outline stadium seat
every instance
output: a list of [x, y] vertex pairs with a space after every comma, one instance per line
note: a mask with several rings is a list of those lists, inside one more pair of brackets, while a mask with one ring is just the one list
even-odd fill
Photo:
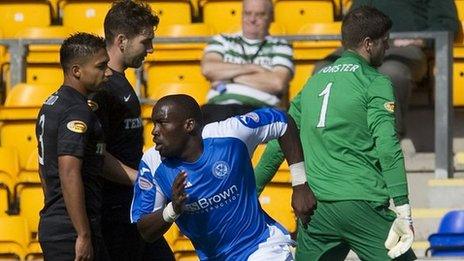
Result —
[[94, 33], [99, 35], [103, 35], [103, 24], [104, 18], [111, 6], [112, 1], [106, 0], [63, 0], [58, 3], [60, 12], [60, 16], [62, 20], [62, 24], [65, 26], [73, 29], [79, 31]]
[[464, 210], [449, 211], [442, 219], [437, 233], [430, 235], [428, 239], [430, 243], [430, 247], [426, 250], [431, 252], [432, 256], [438, 257], [439, 256], [443, 257], [448, 256], [464, 256]]
[[464, 0], [454, 0], [457, 10], [458, 16], [458, 18], [460, 21], [464, 21]]
[[39, 184], [40, 182], [40, 177], [38, 172], [39, 168], [38, 163], [38, 150], [34, 149], [30, 154], [28, 158], [27, 162], [24, 168], [20, 171], [16, 180], [17, 184], [26, 183], [35, 183]]
[[5, 1], [0, 1], [0, 13], [2, 14], [0, 17], [0, 28], [3, 33], [3, 37], [8, 38], [14, 38], [17, 32], [25, 28], [33, 26], [47, 26], [51, 24], [51, 10], [49, 2], [45, 0], [34, 0], [18, 1], [9, 0]]
[[181, 90], [187, 94], [191, 94], [198, 97], [198, 103], [204, 103], [204, 99], [201, 99], [201, 95], [205, 94], [205, 90], [209, 89], [209, 84], [202, 74], [199, 61], [180, 61], [166, 62], [151, 63], [147, 70], [147, 91], [146, 95], [151, 98], [160, 97], [169, 93], [179, 92]]
[[4, 121], [4, 125], [10, 123], [10, 121], [24, 120], [28, 120], [35, 123], [39, 109], [48, 96], [57, 90], [59, 86], [47, 85], [42, 85], [19, 83], [21, 84], [16, 85], [8, 91], [6, 100], [4, 106], [0, 108], [0, 120]]
[[154, 122], [149, 121], [148, 120], [144, 126], [144, 147], [147, 149], [151, 148], [154, 144], [153, 140], [153, 136], [151, 134], [152, 131], [154, 126], [153, 123]]
[[45, 100], [53, 93], [57, 90], [59, 86], [43, 85], [27, 84], [21, 83], [14, 86], [10, 92], [9, 92], [4, 105], [6, 107], [33, 107], [40, 108]]
[[[464, 35], [461, 29], [459, 35], [455, 39], [453, 50], [453, 102], [454, 106], [464, 106]], [[464, 11], [464, 0], [458, 2], [462, 2], [462, 11]], [[461, 21], [461, 27], [464, 23], [464, 21]]]
[[[190, 60], [194, 60], [199, 61], [202, 56], [204, 48], [206, 44], [203, 42], [197, 42], [195, 43], [157, 43], [154, 53], [147, 56], [147, 61], [170, 61], [177, 60], [181, 61]], [[213, 35], [214, 33], [213, 29], [208, 25], [203, 23], [195, 23], [193, 24], [181, 24], [161, 26], [155, 32], [156, 37], [207, 37]]]
[[[291, 100], [297, 95], [313, 72], [314, 64], [327, 56], [341, 46], [340, 41], [297, 41], [293, 43], [294, 50], [295, 70], [294, 77], [290, 84], [289, 93], [289, 99]], [[329, 23], [309, 23], [304, 25], [299, 29], [298, 33], [302, 35], [337, 35], [341, 34], [341, 22], [331, 22]]]
[[307, 23], [318, 22], [316, 23], [325, 22], [334, 22], [334, 9], [332, 0], [275, 0], [275, 22], [281, 24], [285, 27], [287, 34], [297, 34], [300, 27]]
[[209, 86], [197, 83], [162, 83], [153, 88], [151, 88], [147, 96], [151, 99], [158, 100], [164, 96], [168, 95], [177, 94], [186, 94], [191, 96], [201, 105], [206, 103], [206, 96], [209, 90]]
[[29, 232], [29, 240], [37, 237], [38, 228], [39, 220], [39, 211], [43, 208], [44, 204], [44, 195], [40, 184], [27, 184], [29, 185], [20, 186], [17, 192], [16, 202], [19, 202], [19, 215], [25, 218], [28, 224]]
[[188, 0], [179, 0], [175, 1], [169, 0], [157, 0], [155, 1], [147, 1], [151, 7], [154, 12], [158, 15], [160, 19], [159, 28], [162, 28], [163, 26], [175, 24], [187, 24], [191, 23], [192, 19], [192, 14], [193, 8]]
[[7, 260], [24, 260], [26, 253], [25, 246], [26, 248], [28, 243], [27, 232], [27, 223], [22, 217], [16, 216], [6, 216], [4, 217], [0, 217], [0, 259]]
[[0, 149], [0, 183], [7, 185], [11, 192], [14, 184], [15, 184], [16, 178], [19, 172], [19, 157], [17, 149], [13, 147], [1, 146]]
[[217, 32], [225, 32], [233, 26], [241, 26], [242, 1], [230, 0], [200, 0], [199, 4], [200, 6], [200, 12], [203, 18], [203, 22], [211, 26]]
[[1, 146], [10, 147], [14, 147], [18, 150], [19, 154], [19, 158], [20, 168], [25, 168], [29, 157], [32, 151], [37, 148], [37, 143], [35, 135], [35, 121], [10, 121], [1, 126], [0, 131], [0, 140]]

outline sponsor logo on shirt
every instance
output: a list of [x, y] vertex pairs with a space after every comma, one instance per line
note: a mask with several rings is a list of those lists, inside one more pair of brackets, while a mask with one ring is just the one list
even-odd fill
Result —
[[131, 94], [127, 95], [129, 96], [124, 96], [123, 98], [125, 102], [128, 102], [131, 96]]
[[141, 118], [127, 118], [129, 119], [124, 119], [125, 129], [137, 129], [142, 127], [142, 122]]
[[221, 208], [225, 206], [233, 201], [237, 200], [239, 197], [238, 189], [236, 185], [232, 185], [227, 189], [212, 196], [208, 197], [201, 198], [194, 202], [185, 205], [185, 211], [191, 213], [197, 214], [198, 213], [205, 213], [217, 209]]
[[89, 107], [90, 107], [92, 111], [97, 111], [99, 107], [98, 103], [94, 102], [96, 101], [91, 100], [87, 100], [87, 103]]
[[226, 162], [222, 161], [219, 161], [215, 163], [212, 168], [212, 172], [214, 176], [220, 179], [224, 179], [230, 172], [230, 167]]
[[139, 177], [138, 182], [139, 187], [143, 190], [151, 190], [153, 188], [153, 184], [147, 179], [143, 177]]
[[87, 127], [85, 123], [81, 121], [77, 120], [74, 120], [67, 123], [67, 128], [71, 131], [77, 133], [85, 133], [87, 129]]
[[395, 109], [395, 103], [393, 102], [386, 102], [384, 105], [385, 109], [390, 112], [393, 113], [394, 113]]

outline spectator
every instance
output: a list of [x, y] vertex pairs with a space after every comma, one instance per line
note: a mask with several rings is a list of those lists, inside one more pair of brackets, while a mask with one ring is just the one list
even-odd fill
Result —
[[207, 46], [202, 61], [202, 71], [204, 75], [211, 83], [211, 89], [207, 96], [208, 102], [202, 109], [206, 123], [223, 120], [232, 116], [244, 114], [260, 107], [275, 106], [279, 103], [280, 99], [287, 91], [289, 82], [293, 76], [294, 68], [292, 58], [293, 52], [291, 47], [285, 40], [275, 38], [269, 35], [269, 28], [273, 18], [273, 8], [271, 0], [244, 0], [242, 16], [242, 32], [230, 35], [216, 35]]

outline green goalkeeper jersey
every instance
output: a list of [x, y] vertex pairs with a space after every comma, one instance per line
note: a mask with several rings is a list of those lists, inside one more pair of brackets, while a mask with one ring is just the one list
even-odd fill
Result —
[[[394, 95], [390, 80], [368, 64], [366, 60], [354, 52], [346, 51], [335, 63], [322, 69], [309, 80], [290, 106], [289, 113], [295, 120], [300, 130], [300, 136], [304, 152], [305, 164], [308, 181], [318, 200], [328, 201], [351, 200], [361, 200], [387, 202], [390, 197], [404, 201], [408, 195], [403, 154], [395, 130], [394, 105]], [[272, 177], [283, 160], [283, 155], [277, 142], [270, 142], [256, 169], [258, 190], [262, 188]]]

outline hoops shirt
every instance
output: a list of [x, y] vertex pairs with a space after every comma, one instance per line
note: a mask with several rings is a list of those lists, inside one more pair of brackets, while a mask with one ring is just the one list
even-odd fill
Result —
[[179, 228], [192, 242], [201, 260], [245, 260], [258, 249], [260, 243], [265, 242], [271, 235], [271, 230], [277, 227], [283, 234], [287, 234], [284, 228], [271, 218], [261, 209], [256, 192], [254, 175], [250, 157], [258, 144], [280, 137], [285, 133], [287, 126], [287, 114], [275, 109], [267, 108], [254, 111], [244, 115], [209, 124], [205, 126], [202, 133], [204, 150], [202, 154], [198, 160], [192, 163], [185, 162], [172, 158], [162, 158], [153, 147], [145, 153], [140, 164], [137, 181], [134, 187], [134, 196], [131, 209], [131, 221], [135, 223], [142, 217], [164, 207], [166, 203], [171, 201], [172, 187], [174, 180], [180, 171], [185, 171], [187, 175], [186, 192], [188, 196], [184, 213], [175, 221]]
[[40, 174], [45, 191], [45, 207], [40, 211], [39, 234], [40, 241], [54, 241], [66, 239], [74, 239], [77, 235], [66, 209], [58, 171], [58, 156], [69, 155], [82, 159], [82, 165], [81, 174], [84, 187], [86, 209], [92, 232], [101, 236], [100, 227], [101, 187], [98, 176], [102, 175], [103, 156], [104, 146], [102, 129], [97, 117], [91, 110], [87, 103], [87, 98], [76, 90], [68, 86], [62, 86], [59, 90], [50, 96], [44, 103], [39, 113], [36, 128], [36, 136], [38, 141], [39, 163]]

